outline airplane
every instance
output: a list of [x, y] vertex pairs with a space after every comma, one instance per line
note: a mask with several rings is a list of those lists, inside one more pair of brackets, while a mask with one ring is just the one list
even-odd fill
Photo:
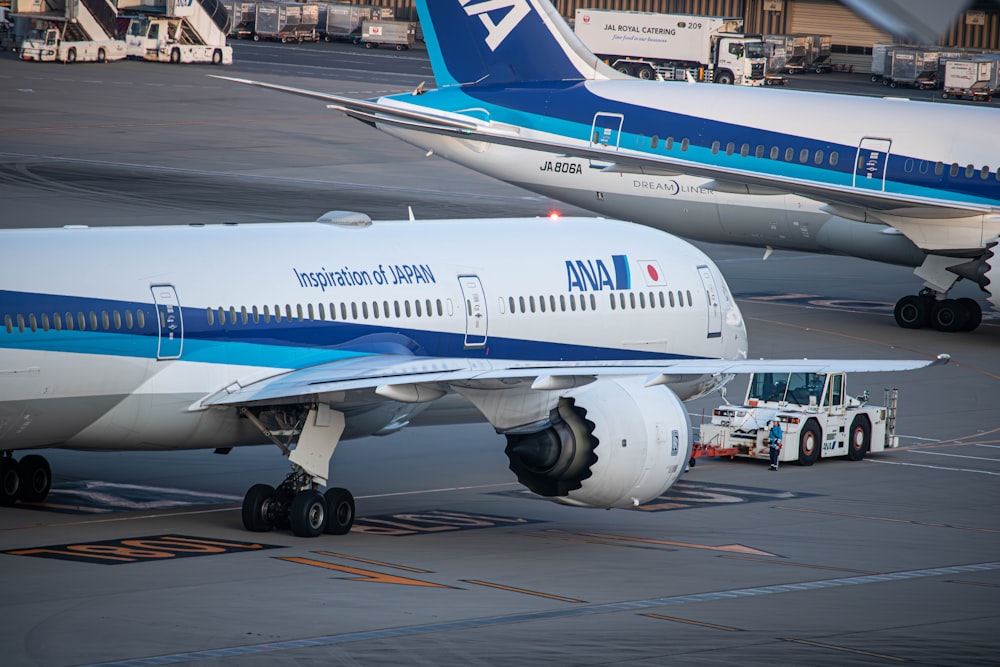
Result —
[[982, 322], [982, 308], [974, 298], [948, 298], [951, 288], [962, 278], [980, 286], [992, 306], [1000, 308], [994, 252], [1000, 237], [1000, 141], [996, 109], [905, 100], [708, 84], [637, 80], [613, 70], [586, 49], [547, 0], [415, 0], [438, 89], [419, 86], [410, 93], [365, 100], [231, 77], [218, 78], [310, 97], [427, 151], [504, 181], [602, 215], [653, 226], [695, 240], [766, 248], [765, 260], [775, 248], [845, 255], [913, 267], [924, 285], [919, 294], [900, 297], [893, 310], [897, 324], [906, 328], [932, 327], [942, 331], [972, 331]]
[[743, 317], [719, 269], [702, 252], [677, 237], [629, 223], [585, 218], [411, 221], [374, 222], [360, 213], [330, 212], [313, 222], [1, 230], [0, 248], [0, 504], [43, 501], [52, 487], [52, 468], [39, 453], [15, 459], [16, 450], [63, 448], [82, 450], [165, 450], [210, 448], [224, 454], [234, 447], [272, 443], [288, 457], [292, 470], [278, 486], [254, 484], [241, 505], [243, 525], [252, 532], [287, 527], [298, 537], [349, 532], [356, 505], [349, 489], [327, 489], [331, 457], [340, 440], [398, 432], [408, 426], [488, 421], [505, 438], [510, 467], [525, 488], [554, 502], [583, 507], [629, 507], [655, 498], [677, 480], [690, 456], [691, 428], [683, 401], [718, 389], [734, 375], [760, 369], [801, 372], [909, 370], [938, 361], [750, 360]]

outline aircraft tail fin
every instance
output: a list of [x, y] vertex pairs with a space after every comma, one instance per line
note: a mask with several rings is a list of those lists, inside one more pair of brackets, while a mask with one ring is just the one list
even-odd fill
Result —
[[609, 67], [588, 50], [570, 29], [549, 0], [415, 0], [435, 77], [439, 87], [458, 84], [503, 85], [521, 83], [620, 78], [624, 76]]

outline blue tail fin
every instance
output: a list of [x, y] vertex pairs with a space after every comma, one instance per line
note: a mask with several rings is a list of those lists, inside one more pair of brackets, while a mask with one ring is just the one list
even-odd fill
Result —
[[486, 85], [603, 78], [618, 78], [618, 73], [613, 71], [586, 49], [561, 18], [549, 0], [415, 0], [435, 77], [439, 86], [479, 83]]

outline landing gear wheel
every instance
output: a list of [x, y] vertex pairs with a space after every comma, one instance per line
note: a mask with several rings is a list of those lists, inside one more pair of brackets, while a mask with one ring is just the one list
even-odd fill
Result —
[[848, 454], [848, 458], [853, 461], [861, 461], [870, 449], [871, 435], [871, 426], [868, 417], [863, 415], [857, 415], [853, 420], [849, 431]]
[[813, 420], [809, 420], [803, 428], [800, 434], [799, 451], [798, 464], [802, 466], [810, 466], [819, 458], [821, 443], [821, 431], [818, 425]]
[[355, 504], [353, 496], [346, 488], [331, 488], [326, 491], [324, 498], [327, 508], [327, 519], [324, 531], [328, 534], [335, 535], [347, 534], [353, 525], [355, 514]]
[[18, 492], [20, 485], [20, 478], [17, 467], [17, 462], [13, 459], [8, 457], [4, 457], [0, 459], [0, 506], [11, 506], [16, 503]]
[[934, 303], [931, 313], [931, 324], [935, 330], [946, 332], [953, 332], [962, 331], [966, 325], [969, 317], [969, 313], [953, 299], [944, 299]]
[[962, 331], [972, 331], [978, 328], [982, 321], [982, 309], [978, 302], [973, 299], [966, 297], [956, 299], [958, 306], [966, 311], [968, 318]]
[[928, 326], [930, 319], [931, 308], [933, 304], [929, 297], [914, 295], [909, 295], [900, 299], [896, 304], [894, 310], [894, 316], [897, 323], [900, 327], [910, 329], [919, 329]]
[[18, 500], [25, 502], [39, 502], [45, 499], [51, 488], [52, 479], [50, 466], [44, 457], [37, 455], [28, 455], [21, 459], [17, 466], [17, 471], [19, 478], [19, 487], [17, 493]]
[[276, 520], [277, 501], [274, 488], [265, 484], [258, 484], [251, 487], [246, 494], [242, 506], [242, 521], [246, 530], [253, 532], [268, 532], [274, 527]]
[[290, 523], [293, 534], [299, 537], [318, 537], [323, 531], [326, 523], [327, 513], [327, 507], [326, 502], [322, 494], [314, 490], [306, 490], [298, 493], [295, 497], [290, 507], [289, 516]]

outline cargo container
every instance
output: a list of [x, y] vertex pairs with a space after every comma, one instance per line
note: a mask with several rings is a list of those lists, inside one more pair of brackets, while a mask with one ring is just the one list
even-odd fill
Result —
[[362, 41], [366, 48], [378, 48], [384, 46], [391, 46], [398, 51], [406, 50], [413, 45], [415, 38], [415, 24], [409, 21], [381, 20], [367, 20], [362, 23]]
[[945, 61], [942, 98], [969, 99], [976, 101], [990, 101], [997, 88], [997, 61], [990, 59], [957, 59]]

